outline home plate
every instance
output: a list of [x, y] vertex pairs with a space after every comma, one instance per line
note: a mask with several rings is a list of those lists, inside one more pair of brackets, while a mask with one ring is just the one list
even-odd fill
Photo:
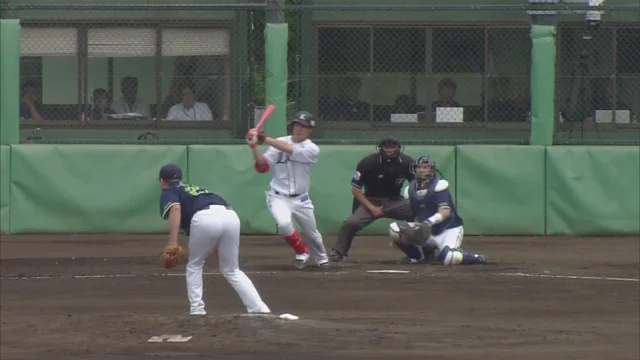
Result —
[[392, 273], [405, 274], [410, 273], [410, 271], [402, 270], [369, 270], [368, 273]]
[[298, 320], [299, 318], [298, 316], [286, 313], [279, 315], [280, 320], [281, 319], [288, 320]]

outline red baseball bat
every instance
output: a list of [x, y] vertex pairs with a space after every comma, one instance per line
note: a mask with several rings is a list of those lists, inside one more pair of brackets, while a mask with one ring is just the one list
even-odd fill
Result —
[[272, 114], [276, 109], [276, 105], [271, 104], [266, 107], [259, 121], [255, 127], [256, 130], [260, 130], [261, 127]]

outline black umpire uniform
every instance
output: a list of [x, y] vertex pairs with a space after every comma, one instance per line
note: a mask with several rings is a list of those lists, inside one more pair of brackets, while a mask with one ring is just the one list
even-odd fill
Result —
[[[354, 190], [361, 191], [364, 187], [364, 195], [374, 207], [382, 207], [383, 216], [375, 218], [367, 207], [354, 198], [353, 202], [352, 213], [343, 223], [339, 231], [336, 242], [332, 249], [331, 260], [335, 262], [341, 261], [343, 257], [347, 256], [354, 237], [358, 232], [380, 217], [398, 220], [412, 221], [413, 217], [409, 201], [400, 194], [404, 181], [411, 181], [414, 177], [410, 170], [413, 158], [402, 153], [402, 146], [396, 138], [392, 137], [382, 138], [377, 147], [379, 151], [363, 158], [357, 165], [351, 184]], [[384, 150], [390, 147], [398, 147], [395, 152], [389, 153]]]

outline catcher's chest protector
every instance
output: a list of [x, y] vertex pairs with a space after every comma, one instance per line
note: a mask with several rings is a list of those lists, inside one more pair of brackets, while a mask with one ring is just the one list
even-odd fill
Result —
[[420, 189], [418, 187], [418, 183], [415, 179], [410, 183], [408, 191], [409, 199], [414, 217], [421, 218], [430, 216], [434, 214], [438, 211], [438, 205], [436, 202], [435, 187], [439, 180], [439, 177], [433, 177], [429, 182], [426, 188]]

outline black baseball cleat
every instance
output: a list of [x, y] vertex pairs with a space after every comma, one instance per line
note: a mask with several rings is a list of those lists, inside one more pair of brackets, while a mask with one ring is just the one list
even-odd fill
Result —
[[345, 256], [339, 252], [334, 249], [332, 249], [330, 257], [331, 262], [340, 262]]

